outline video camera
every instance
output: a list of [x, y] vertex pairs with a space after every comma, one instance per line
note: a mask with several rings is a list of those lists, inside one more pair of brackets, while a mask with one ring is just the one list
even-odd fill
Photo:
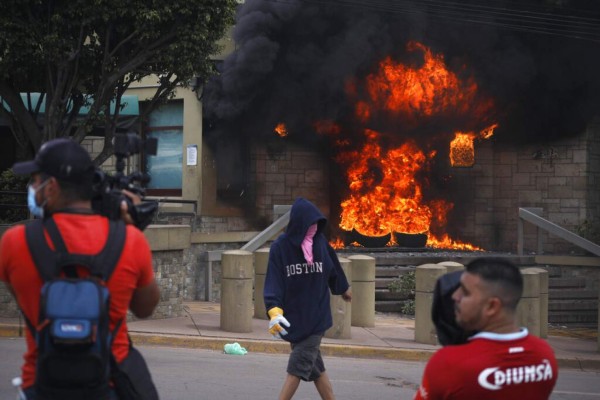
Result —
[[117, 220], [121, 218], [121, 201], [126, 201], [128, 209], [136, 227], [143, 230], [150, 224], [158, 208], [158, 201], [143, 201], [135, 206], [129, 197], [123, 194], [122, 190], [127, 190], [139, 196], [143, 199], [145, 195], [145, 187], [150, 181], [150, 177], [144, 173], [136, 171], [128, 175], [124, 174], [126, 164], [125, 159], [135, 154], [142, 153], [149, 155], [156, 155], [158, 140], [154, 138], [143, 139], [135, 133], [115, 134], [114, 141], [114, 154], [116, 158], [116, 171], [114, 175], [110, 175], [99, 169], [96, 170], [93, 185], [93, 191], [92, 206], [95, 211], [111, 219]]

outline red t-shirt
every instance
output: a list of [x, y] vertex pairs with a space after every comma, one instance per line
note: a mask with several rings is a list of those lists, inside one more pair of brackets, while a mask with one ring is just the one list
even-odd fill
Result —
[[[129, 344], [127, 333], [126, 315], [134, 290], [152, 283], [154, 279], [151, 250], [143, 233], [133, 226], [128, 224], [124, 248], [118, 263], [107, 284], [111, 296], [110, 307], [110, 330], [114, 329], [117, 321], [124, 320], [113, 342], [112, 351], [118, 363], [128, 355]], [[25, 236], [25, 226], [21, 225], [12, 228], [5, 232], [0, 242], [0, 279], [10, 284], [15, 292], [18, 305], [34, 326], [38, 326], [40, 291], [43, 284], [31, 257]], [[97, 215], [58, 213], [53, 216], [69, 252], [81, 254], [98, 254], [105, 245], [108, 233], [108, 220], [104, 217]], [[27, 388], [35, 382], [35, 367], [37, 356], [35, 341], [28, 329], [26, 329], [27, 352], [24, 356], [25, 362], [22, 368], [23, 387]], [[52, 245], [46, 234], [46, 239], [53, 249]]]
[[558, 369], [553, 350], [544, 340], [529, 334], [524, 328], [521, 332], [506, 334], [497, 334], [485, 332], [473, 336], [467, 344], [445, 347], [436, 352], [429, 361], [425, 369], [421, 385], [413, 400], [464, 399], [483, 399], [487, 400], [510, 399], [545, 400], [549, 398], [557, 379]]

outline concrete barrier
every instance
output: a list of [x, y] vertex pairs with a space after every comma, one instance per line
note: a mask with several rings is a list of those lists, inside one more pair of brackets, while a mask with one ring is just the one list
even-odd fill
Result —
[[354, 255], [347, 257], [351, 262], [352, 278], [351, 282], [353, 297], [351, 312], [351, 325], [359, 327], [374, 327], [375, 307], [375, 278], [376, 262], [375, 258], [364, 255]]
[[438, 265], [445, 266], [447, 271], [447, 273], [453, 272], [459, 270], [464, 270], [465, 266], [463, 264], [453, 261], [444, 261], [437, 264]]
[[[352, 311], [352, 303], [347, 302], [339, 295], [332, 295], [330, 302], [333, 324], [331, 328], [326, 331], [325, 337], [337, 339], [351, 339]], [[350, 260], [345, 258], [340, 257], [339, 260], [343, 270], [349, 283], [352, 283], [352, 264]]]
[[548, 271], [542, 268], [535, 267], [527, 268], [527, 269], [535, 273], [539, 274], [539, 288], [540, 308], [539, 317], [540, 333], [539, 337], [544, 338], [548, 338], [548, 324], [549, 302], [549, 276]]
[[253, 253], [242, 250], [232, 250], [223, 252], [221, 261], [222, 267], [222, 289], [221, 300], [220, 323], [221, 329], [225, 331], [243, 333], [252, 332], [252, 314], [253, 304], [252, 300], [253, 274]]
[[540, 284], [541, 282], [539, 270], [538, 268], [523, 268], [521, 272], [523, 279], [523, 295], [517, 307], [517, 313], [516, 318], [518, 325], [527, 327], [530, 333], [539, 337], [541, 334], [541, 319]]
[[[530, 333], [540, 337], [547, 338], [548, 329], [548, 274], [546, 270], [541, 268], [526, 268], [521, 270], [524, 286], [523, 294], [518, 306], [516, 318], [518, 325], [527, 327]], [[430, 344], [438, 344], [436, 331], [431, 316], [431, 309], [433, 301], [433, 292], [437, 279], [446, 273], [464, 269], [462, 264], [450, 261], [446, 261], [436, 264], [424, 264], [416, 268], [415, 323], [415, 342]], [[600, 351], [600, 338], [597, 346]]]
[[[448, 266], [441, 264], [424, 264], [417, 267], [415, 271], [415, 281], [416, 285], [415, 300], [415, 341], [421, 343], [434, 345], [438, 344], [437, 333], [431, 317], [431, 313], [433, 301], [433, 293], [437, 279], [448, 272]], [[451, 265], [450, 268], [459, 268], [459, 266]]]
[[254, 281], [254, 318], [261, 319], [267, 320], [268, 318], [264, 301], [264, 287], [269, 255], [270, 251], [269, 248], [263, 248], [255, 251], [254, 254], [254, 270], [255, 274]]

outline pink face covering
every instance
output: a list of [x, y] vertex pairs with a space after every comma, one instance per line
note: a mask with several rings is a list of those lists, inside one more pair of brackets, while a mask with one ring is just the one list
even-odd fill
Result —
[[312, 224], [308, 229], [304, 239], [301, 244], [301, 247], [305, 258], [308, 263], [311, 264], [313, 263], [313, 238], [317, 231], [317, 224]]

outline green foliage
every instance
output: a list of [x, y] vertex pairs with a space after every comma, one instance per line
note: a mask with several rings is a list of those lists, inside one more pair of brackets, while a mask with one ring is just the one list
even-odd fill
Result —
[[[0, 207], [0, 224], [10, 224], [27, 219], [29, 215], [28, 210], [25, 206], [27, 203], [25, 195], [4, 194], [0, 193], [0, 203], [3, 207]], [[4, 192], [8, 191], [15, 192], [26, 192], [26, 188], [28, 180], [28, 176], [15, 175], [10, 169], [0, 173], [0, 192]]]
[[414, 299], [411, 299], [404, 301], [402, 306], [401, 313], [407, 315], [415, 315], [415, 301]]
[[411, 271], [404, 274], [398, 279], [392, 282], [388, 285], [388, 289], [392, 292], [398, 292], [407, 295], [407, 297], [414, 298], [416, 288], [415, 277], [415, 271]]
[[[121, 106], [120, 97], [132, 83], [148, 77], [156, 77], [157, 91], [146, 113], [172, 96], [177, 86], [187, 86], [193, 77], [201, 84], [215, 71], [210, 57], [219, 53], [218, 42], [233, 23], [237, 0], [171, 0], [167, 1], [147, 0], [1, 0], [0, 5], [0, 96], [10, 107], [10, 112], [0, 108], [0, 113], [9, 118], [15, 127], [14, 132], [22, 142], [33, 144], [35, 148], [43, 141], [53, 137], [71, 135], [80, 141], [95, 126], [103, 126], [107, 136], [114, 134], [116, 117]], [[36, 123], [36, 113], [23, 105], [19, 94], [37, 92], [45, 95], [44, 125], [40, 131]], [[89, 112], [82, 117], [78, 112], [82, 106], [90, 106]], [[116, 111], [111, 111], [111, 101], [117, 101]]]

